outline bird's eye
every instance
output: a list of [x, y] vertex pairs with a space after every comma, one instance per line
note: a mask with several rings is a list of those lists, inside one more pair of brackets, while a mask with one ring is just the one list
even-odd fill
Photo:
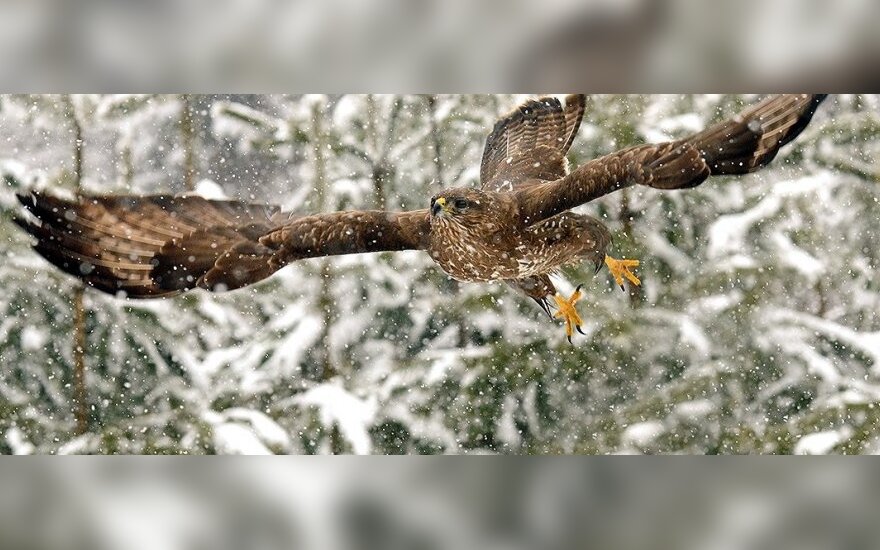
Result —
[[463, 209], [467, 208], [469, 202], [465, 199], [460, 198], [455, 200], [454, 204], [455, 208], [460, 210]]

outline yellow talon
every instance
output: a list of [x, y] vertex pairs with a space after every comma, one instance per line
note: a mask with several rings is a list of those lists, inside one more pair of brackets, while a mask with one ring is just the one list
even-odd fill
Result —
[[636, 286], [640, 286], [640, 281], [638, 277], [630, 271], [630, 268], [636, 267], [640, 264], [639, 260], [625, 260], [627, 259], [618, 260], [606, 255], [605, 259], [605, 263], [614, 278], [616, 283], [624, 290], [623, 279], [624, 277]]
[[555, 318], [563, 318], [565, 323], [566, 333], [569, 343], [571, 339], [575, 328], [582, 334], [584, 334], [580, 328], [583, 323], [575, 307], [576, 302], [583, 296], [581, 290], [581, 285], [579, 285], [571, 296], [567, 299], [557, 294], [553, 296], [557, 306], [557, 310], [554, 315]]

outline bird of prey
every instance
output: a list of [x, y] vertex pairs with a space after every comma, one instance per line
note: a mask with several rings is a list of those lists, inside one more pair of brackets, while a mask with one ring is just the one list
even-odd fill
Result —
[[630, 269], [638, 265], [637, 260], [618, 260], [606, 254], [612, 234], [599, 220], [570, 210], [624, 187], [643, 185], [664, 190], [694, 188], [712, 175], [749, 173], [769, 163], [781, 147], [796, 137], [807, 125], [825, 95], [785, 94], [772, 96], [703, 131], [676, 141], [628, 147], [569, 170], [567, 157], [586, 109], [584, 95], [568, 95], [564, 103], [551, 96], [528, 101], [498, 121], [485, 143], [478, 188], [447, 188], [431, 198], [425, 209], [399, 212], [371, 210], [331, 212], [304, 216], [282, 213], [277, 207], [233, 201], [208, 200], [197, 196], [84, 196], [69, 201], [36, 191], [18, 198], [33, 217], [17, 222], [36, 239], [35, 250], [56, 266], [98, 290], [131, 298], [149, 298], [173, 295], [199, 287], [214, 291], [237, 289], [261, 281], [289, 263], [306, 258], [381, 251], [424, 250], [450, 276], [461, 281], [504, 281], [536, 301], [549, 315], [552, 303], [564, 323], [568, 339], [583, 324], [574, 304], [582, 295], [579, 286], [569, 298], [558, 294], [549, 276], [565, 265], [587, 260], [608, 268], [617, 284], [640, 282]]

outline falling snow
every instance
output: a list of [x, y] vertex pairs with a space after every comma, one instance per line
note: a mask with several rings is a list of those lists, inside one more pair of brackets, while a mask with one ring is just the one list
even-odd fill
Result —
[[[866, 452], [878, 449], [880, 388], [880, 184], [880, 96], [841, 96], [822, 104], [811, 126], [762, 173], [718, 179], [683, 193], [631, 188], [580, 208], [609, 224], [618, 256], [640, 259], [641, 290], [623, 293], [589, 264], [566, 269], [557, 283], [563, 293], [583, 282], [586, 298], [579, 303], [587, 334], [568, 345], [562, 326], [502, 284], [463, 284], [450, 280], [419, 251], [305, 261], [287, 268], [257, 287], [216, 295], [200, 291], [174, 299], [134, 302], [86, 290], [86, 433], [77, 427], [71, 301], [77, 284], [29, 250], [30, 239], [10, 221], [20, 212], [13, 193], [35, 188], [71, 194], [73, 163], [69, 114], [59, 96], [0, 96], [0, 235], [4, 261], [0, 266], [0, 451], [7, 453], [159, 452], [168, 453], [623, 453]], [[477, 185], [483, 142], [498, 115], [515, 106], [514, 96], [350, 96], [231, 96], [196, 97], [193, 183], [185, 187], [186, 149], [180, 130], [181, 98], [174, 96], [76, 96], [73, 105], [84, 132], [83, 190], [92, 193], [183, 193], [279, 204], [297, 213], [357, 208], [420, 209], [443, 187]], [[575, 164], [631, 144], [683, 136], [736, 107], [731, 96], [596, 96], [569, 159]]]

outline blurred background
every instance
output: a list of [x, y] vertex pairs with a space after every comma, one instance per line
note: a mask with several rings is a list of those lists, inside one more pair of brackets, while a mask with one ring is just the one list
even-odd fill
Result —
[[[0, 453], [768, 453], [869, 453], [877, 451], [878, 324], [878, 96], [851, 93], [877, 89], [880, 4], [871, 0], [747, 0], [731, 3], [684, 0], [411, 0], [292, 2], [265, 0], [110, 2], [98, 0], [13, 0], [0, 2], [0, 87], [5, 92], [143, 91], [336, 91], [322, 96], [169, 95], [1, 96], [0, 114]], [[4, 548], [477, 548], [876, 549], [877, 479], [858, 461], [701, 460], [493, 460], [488, 466], [446, 459], [313, 459], [190, 461], [78, 459], [0, 463], [0, 531]], [[219, 296], [201, 293], [162, 302], [130, 303], [94, 293], [49, 269], [10, 220], [20, 212], [12, 194], [36, 187], [56, 192], [188, 192], [277, 202], [301, 212], [348, 207], [419, 207], [441, 186], [476, 183], [483, 140], [497, 116], [516, 104], [521, 95], [465, 96], [440, 93], [505, 91], [732, 92], [697, 96], [594, 96], [570, 158], [577, 163], [625, 145], [682, 135], [757, 99], [741, 91], [839, 92], [822, 105], [812, 125], [767, 171], [743, 179], [715, 181], [681, 194], [633, 189], [582, 208], [612, 226], [618, 251], [642, 258], [643, 292], [625, 295], [588, 269], [567, 271], [562, 289], [586, 282], [589, 335], [572, 345], [536, 308], [498, 285], [456, 285], [417, 253], [307, 262], [288, 268], [257, 289]], [[429, 96], [344, 95], [343, 91], [435, 92]]]
[[679, 550], [823, 550], [828, 549], [873, 550], [880, 536], [876, 519], [878, 478], [865, 459], [780, 460], [773, 457], [702, 459], [690, 457], [628, 459], [614, 458], [560, 458], [465, 460], [450, 458], [281, 457], [276, 459], [170, 460], [153, 457], [73, 457], [62, 460], [39, 458], [0, 463], [0, 528], [8, 548], [92, 550], [116, 549], [149, 550], [251, 549], [384, 550], [485, 548], [502, 550], [600, 548]]
[[275, 0], [154, 0], [148, 3], [98, 0], [11, 0], [0, 3], [0, 85], [7, 91], [87, 91], [100, 90], [180, 91], [360, 91], [459, 92], [577, 90], [612, 92], [822, 91], [829, 92], [877, 91], [880, 50], [880, 4], [873, 0], [740, 0], [736, 2], [681, 0], [409, 0], [282, 2]]
[[[880, 143], [880, 96], [837, 94], [821, 105], [810, 127], [763, 172], [739, 178], [716, 178], [686, 193], [630, 188], [580, 208], [610, 225], [616, 255], [639, 258], [642, 287], [622, 293], [604, 271], [594, 277], [591, 265], [566, 270], [559, 286], [564, 293], [583, 282], [588, 296], [580, 305], [587, 334], [568, 345], [562, 327], [502, 284], [460, 284], [450, 280], [419, 251], [300, 261], [254, 288], [216, 295], [200, 291], [173, 299], [134, 302], [83, 289], [30, 250], [30, 239], [10, 221], [21, 212], [13, 194], [37, 187], [55, 193], [193, 193], [276, 203], [300, 213], [351, 208], [419, 209], [442, 187], [477, 185], [482, 144], [494, 121], [526, 96], [498, 95], [339, 95], [8, 95], [0, 97], [0, 245], [4, 259], [0, 268], [0, 451], [7, 453], [505, 453], [518, 454], [619, 453], [873, 453], [880, 450], [880, 318], [878, 183]], [[628, 145], [677, 138], [734, 113], [761, 96], [723, 95], [593, 95], [570, 159], [576, 164]]]

